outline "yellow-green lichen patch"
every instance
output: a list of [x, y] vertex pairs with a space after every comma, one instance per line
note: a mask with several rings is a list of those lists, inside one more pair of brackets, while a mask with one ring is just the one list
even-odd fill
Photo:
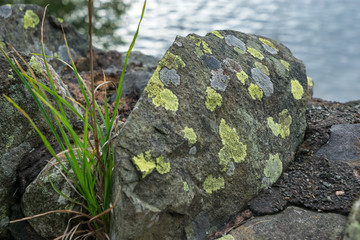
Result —
[[0, 41], [0, 48], [5, 49], [6, 45], [4, 42]]
[[133, 162], [135, 165], [138, 171], [140, 171], [142, 174], [142, 178], [144, 178], [152, 172], [156, 167], [155, 161], [152, 159], [150, 151], [145, 152], [145, 155], [142, 153], [138, 155], [133, 157]]
[[313, 79], [311, 77], [307, 77], [307, 81], [309, 89], [310, 87], [311, 89], [314, 85]]
[[202, 58], [200, 57], [205, 54], [204, 53], [200, 48], [201, 47], [195, 46], [195, 52], [194, 50], [195, 55], [199, 58]]
[[257, 61], [255, 63], [255, 67], [259, 69], [260, 69], [260, 71], [267, 75], [268, 77], [270, 73], [269, 74], [269, 69], [264, 65], [261, 63]]
[[248, 46], [247, 52], [249, 52], [252, 56], [261, 60], [265, 57], [260, 53], [260, 52], [253, 48], [249, 47]]
[[226, 235], [222, 237], [217, 239], [218, 240], [235, 240], [235, 239], [232, 235], [228, 234], [229, 235]]
[[285, 109], [280, 113], [279, 114], [279, 122], [277, 123], [275, 123], [273, 118], [271, 117], [270, 116], [267, 120], [267, 123], [269, 127], [272, 131], [275, 136], [279, 136], [279, 135], [283, 138], [284, 138], [290, 135], [290, 126], [292, 122], [292, 117], [288, 114], [288, 110], [286, 109]]
[[252, 98], [252, 99], [256, 100], [257, 99], [261, 101], [263, 96], [263, 91], [258, 85], [251, 83], [248, 89], [249, 93]]
[[272, 42], [268, 40], [263, 38], [259, 38], [260, 41], [264, 44], [263, 46], [265, 49], [266, 50], [271, 53], [274, 54], [275, 54], [279, 51]]
[[218, 31], [212, 31], [211, 33], [218, 37], [218, 38], [223, 39], [224, 39], [224, 35], [223, 37]]
[[24, 19], [24, 28], [26, 29], [30, 27], [31, 28], [35, 28], [36, 26], [40, 21], [38, 15], [36, 15], [32, 10], [28, 10], [25, 12]]
[[202, 46], [202, 50], [205, 52], [203, 53], [212, 54], [212, 52], [207, 43], [199, 37], [197, 37], [192, 35], [188, 37], [195, 43], [195, 45], [199, 47]]
[[156, 158], [156, 169], [160, 174], [164, 174], [170, 172], [171, 168], [170, 166], [170, 162], [165, 161], [163, 156], [159, 156], [161, 157]]
[[197, 140], [197, 137], [193, 129], [194, 128], [185, 127], [182, 131], [184, 134], [184, 138], [186, 138], [187, 139], [189, 144], [195, 144]]
[[215, 90], [210, 87], [208, 87], [206, 91], [207, 95], [206, 96], [206, 100], [205, 104], [207, 108], [211, 111], [214, 111], [217, 106], [219, 106], [219, 108], [222, 104], [222, 100], [223, 100], [221, 95], [216, 92]]
[[223, 167], [221, 171], [226, 171], [227, 168], [232, 159], [237, 163], [244, 161], [247, 154], [246, 152], [247, 148], [248, 147], [239, 141], [239, 137], [237, 133], [235, 128], [231, 128], [228, 124], [227, 126], [225, 119], [221, 119], [220, 125], [219, 128], [219, 133], [222, 141], [223, 147], [219, 152], [218, 154], [219, 158], [219, 164]]
[[44, 72], [43, 71], [40, 63], [38, 59], [34, 56], [32, 56], [29, 63], [30, 63], [30, 64], [31, 69], [36, 73], [34, 74], [40, 75]]
[[166, 67], [169, 69], [178, 69], [179, 67], [184, 68], [186, 65], [183, 60], [182, 60], [180, 56], [174, 54], [168, 51], [164, 54], [164, 55], [162, 59], [159, 63], [159, 66], [162, 67]]
[[157, 107], [161, 106], [165, 108], [167, 110], [171, 110], [175, 112], [178, 110], [178, 99], [176, 96], [171, 90], [164, 88], [164, 84], [161, 81], [159, 77], [159, 72], [161, 68], [162, 67], [158, 66], [153, 75], [149, 81], [147, 86], [146, 86], [145, 90], [148, 94], [148, 96], [153, 99], [152, 100], [153, 104]]
[[265, 177], [269, 178], [271, 183], [272, 184], [276, 182], [281, 175], [282, 173], [283, 167], [282, 162], [279, 157], [279, 154], [274, 154], [276, 155], [269, 154], [269, 159], [265, 162], [264, 173]]
[[240, 54], [245, 54], [246, 52], [241, 49], [237, 47], [234, 47], [234, 50]]
[[183, 182], [183, 190], [187, 192], [190, 190], [189, 186], [187, 182]]
[[290, 70], [289, 66], [290, 68], [290, 64], [286, 61], [281, 59], [280, 61], [285, 68], [289, 71]]
[[224, 188], [225, 183], [224, 178], [220, 176], [221, 177], [216, 178], [211, 175], [213, 174], [210, 174], [205, 180], [203, 184], [203, 188], [208, 194], [212, 194], [212, 192], [219, 190], [223, 188]]
[[296, 100], [297, 100], [301, 99], [304, 93], [303, 87], [302, 86], [299, 82], [298, 80], [294, 79], [295, 80], [291, 80], [291, 90], [293, 95]]
[[59, 23], [63, 23], [64, 20], [62, 18], [58, 17], [57, 19]]
[[239, 79], [244, 86], [245, 84], [245, 80], [248, 79], [248, 75], [242, 70], [241, 72], [236, 73], [236, 75], [238, 79], [238, 81]]

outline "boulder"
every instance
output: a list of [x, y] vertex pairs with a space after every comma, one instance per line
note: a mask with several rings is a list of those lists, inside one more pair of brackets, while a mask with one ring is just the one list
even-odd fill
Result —
[[334, 213], [321, 213], [308, 210], [293, 206], [287, 207], [287, 209], [280, 213], [275, 215], [269, 215], [255, 218], [249, 221], [237, 228], [221, 239], [222, 240], [244, 240], [255, 239], [268, 240], [272, 239], [281, 240], [286, 240], [291, 239], [298, 240], [302, 239], [323, 240], [323, 239], [334, 240], [341, 239], [346, 222], [346, 216]]
[[[0, 194], [0, 232], [5, 232], [3, 227], [7, 225], [10, 206], [14, 203], [18, 189], [16, 171], [23, 157], [27, 155], [36, 146], [42, 142], [41, 139], [25, 117], [9, 102], [1, 95], [5, 94], [16, 102], [33, 120], [37, 126], [43, 133], [48, 134], [50, 131], [42, 114], [32, 97], [21, 81], [11, 69], [10, 65], [3, 56], [0, 56], [0, 110], [1, 114], [0, 125]], [[46, 72], [41, 58], [25, 54], [21, 54], [29, 64], [36, 75], [38, 80], [50, 86]], [[71, 95], [51, 65], [49, 69], [57, 86], [58, 94], [63, 97], [71, 97]], [[75, 116], [69, 113], [68, 116], [75, 122]], [[22, 64], [23, 69], [27, 70], [26, 66]], [[78, 108], [75, 104], [73, 107]], [[71, 100], [67, 100], [72, 104]]]
[[162, 58], [136, 106], [129, 117], [116, 140], [116, 160], [113, 178], [113, 198], [121, 191], [120, 198], [115, 207], [112, 216], [111, 239], [202, 239], [209, 233], [215, 230], [237, 212], [243, 209], [247, 203], [262, 190], [269, 187], [277, 180], [293, 159], [295, 151], [303, 139], [306, 125], [305, 110], [308, 83], [303, 63], [294, 57], [286, 47], [275, 41], [264, 37], [226, 30], [212, 32], [203, 37], [193, 34], [186, 37], [178, 37]]
[[[39, 6], [30, 4], [8, 4], [0, 6], [0, 46], [7, 51], [12, 50], [9, 44], [19, 51], [30, 53], [41, 53], [41, 22], [43, 15], [44, 9]], [[78, 32], [72, 25], [65, 22], [61, 19], [50, 16], [46, 16], [44, 24], [44, 46], [46, 54], [50, 56], [58, 57], [68, 62], [69, 59], [61, 27], [61, 24], [63, 26], [72, 55], [74, 59], [81, 56], [85, 56], [88, 50], [88, 42], [85, 37]], [[57, 66], [61, 67], [64, 66], [57, 61], [53, 61], [53, 64], [56, 70], [58, 70]]]

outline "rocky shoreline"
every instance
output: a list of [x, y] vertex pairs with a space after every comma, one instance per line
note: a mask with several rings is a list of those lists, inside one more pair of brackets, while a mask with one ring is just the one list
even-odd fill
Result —
[[[349, 219], [351, 208], [360, 195], [360, 101], [344, 103], [331, 102], [313, 98], [307, 95], [305, 137], [297, 151], [294, 160], [271, 187], [265, 189], [257, 197], [253, 198], [241, 212], [236, 212], [225, 222], [219, 223], [215, 230], [209, 232], [205, 239], [300, 239], [357, 239], [358, 234], [356, 217], [360, 211], [355, 206]], [[6, 156], [0, 152], [0, 164], [3, 169], [7, 167], [6, 178], [0, 178], [0, 199], [3, 206], [0, 212], [0, 239], [42, 239], [26, 222], [8, 225], [8, 221], [22, 217], [21, 199], [27, 187], [38, 175], [51, 156], [42, 144], [38, 142], [28, 146], [22, 155], [17, 156], [17, 164], [10, 167], [2, 162]], [[140, 97], [150, 78], [157, 67], [159, 59], [134, 52], [131, 56], [125, 76], [124, 89], [119, 112], [121, 121], [125, 123]], [[107, 80], [117, 84], [123, 67], [124, 54], [114, 51], [104, 52], [97, 49], [95, 61], [95, 81], [99, 86], [105, 74]], [[0, 13], [0, 33], [0, 41], [21, 41], [9, 36], [9, 22], [19, 19], [26, 9], [31, 9], [40, 15], [42, 9], [32, 5], [19, 5], [19, 12], [14, 4], [10, 9], [13, 15], [6, 18]], [[74, 78], [68, 68], [52, 63], [55, 69], [75, 99], [79, 102], [83, 101]], [[89, 81], [89, 73], [87, 67], [90, 63], [83, 44], [73, 49], [76, 56], [76, 64], [85, 81]], [[2, 86], [11, 86], [9, 68], [1, 55], [0, 60], [0, 82]], [[50, 17], [50, 23], [47, 27], [50, 36], [58, 35], [59, 27], [55, 19]], [[114, 101], [115, 86], [107, 85], [108, 101], [111, 107]], [[14, 46], [21, 51], [39, 51], [38, 47], [35, 43], [34, 47], [28, 50], [28, 46]], [[63, 45], [57, 42], [52, 46], [47, 46], [49, 51], [58, 52]], [[4, 145], [4, 153], [19, 146], [5, 147], [10, 146], [7, 139]], [[38, 31], [33, 31], [25, 39], [34, 39], [38, 37]], [[103, 103], [103, 94], [98, 94], [98, 101]], [[9, 11], [8, 7], [0, 7], [0, 11]], [[8, 123], [1, 122], [0, 127]], [[15, 91], [9, 87], [8, 92]], [[2, 29], [6, 24], [8, 29]], [[204, 45], [202, 51], [207, 51]], [[82, 126], [78, 122], [80, 131]], [[67, 37], [71, 39], [71, 33]], [[8, 44], [6, 50], [10, 50]]]

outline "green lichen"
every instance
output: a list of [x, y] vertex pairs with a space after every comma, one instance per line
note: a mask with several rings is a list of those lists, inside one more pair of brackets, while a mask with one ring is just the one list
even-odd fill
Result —
[[64, 20], [61, 18], [59, 17], [56, 19], [60, 22], [58, 23], [63, 23]]
[[170, 172], [171, 168], [169, 162], [165, 161], [164, 157], [160, 156], [154, 160], [151, 155], [151, 151], [150, 150], [145, 152], [133, 157], [133, 162], [135, 165], [138, 171], [142, 172], [142, 178], [144, 178], [148, 175], [153, 172], [155, 168], [160, 174], [164, 174]]
[[168, 51], [164, 54], [164, 55], [162, 59], [159, 63], [158, 65], [161, 67], [166, 67], [169, 69], [178, 69], [179, 67], [184, 68], [186, 65], [183, 60], [182, 60], [180, 56], [174, 54]]
[[199, 37], [197, 37], [192, 35], [188, 37], [195, 43], [195, 45], [199, 47], [202, 46], [202, 48], [203, 52], [208, 54], [212, 54], [212, 50], [209, 47], [208, 43], [207, 43]]
[[286, 61], [281, 59], [280, 61], [285, 68], [289, 71], [290, 70], [289, 66], [290, 68], [290, 64]]
[[133, 162], [135, 165], [138, 171], [140, 171], [142, 174], [142, 178], [144, 178], [152, 172], [156, 167], [155, 161], [152, 159], [151, 155], [150, 150], [144, 153], [146, 154], [142, 153], [138, 155], [133, 157]]
[[211, 173], [205, 180], [203, 184], [203, 188], [208, 194], [212, 194], [212, 192], [219, 190], [223, 188], [224, 188], [225, 183], [224, 178], [220, 176], [219, 178], [214, 178]]
[[302, 86], [299, 82], [298, 80], [294, 79], [295, 80], [291, 80], [291, 90], [293, 95], [296, 100], [300, 100], [302, 97], [304, 93], [303, 87]]
[[184, 139], [185, 137], [188, 141], [188, 144], [195, 144], [197, 141], [197, 137], [193, 129], [194, 128], [190, 128], [186, 127], [181, 131], [184, 133]]
[[34, 56], [32, 56], [29, 63], [31, 68], [35, 73], [35, 74], [40, 75], [44, 72], [43, 71], [40, 63], [38, 59]]
[[190, 190], [189, 187], [189, 186], [187, 182], [183, 182], [183, 187], [184, 191], [188, 192]]
[[161, 68], [160, 63], [153, 75], [149, 81], [147, 86], [146, 86], [145, 90], [148, 94], [148, 96], [153, 99], [152, 100], [153, 104], [157, 107], [161, 106], [165, 108], [166, 110], [170, 110], [176, 112], [178, 109], [178, 99], [174, 93], [170, 90], [165, 88], [159, 77], [159, 72]]
[[276, 155], [269, 154], [269, 159], [265, 162], [264, 173], [265, 177], [269, 178], [271, 183], [272, 184], [276, 182], [281, 175], [282, 173], [283, 167], [282, 162], [280, 159], [279, 154], [274, 154]]
[[211, 33], [220, 38], [220, 39], [224, 39], [224, 35], [223, 37], [218, 31], [212, 31]]
[[36, 26], [40, 21], [38, 15], [36, 15], [32, 10], [28, 10], [25, 12], [24, 19], [24, 28], [27, 29], [30, 27], [31, 28], [35, 28]]
[[252, 99], [256, 100], [257, 99], [261, 101], [263, 96], [263, 91], [258, 85], [251, 83], [248, 89], [249, 93], [252, 98]]
[[5, 49], [6, 45], [3, 41], [0, 41], [0, 48]]
[[159, 156], [161, 157], [156, 158], [156, 169], [160, 174], [164, 174], [170, 172], [171, 168], [170, 163], [166, 161], [165, 161], [163, 156]]
[[204, 53], [200, 48], [200, 47], [195, 46], [195, 52], [194, 50], [195, 55], [199, 58], [203, 55], [204, 55]]
[[268, 76], [269, 76], [270, 72], [269, 74], [269, 69], [264, 65], [261, 63], [256, 61], [255, 63], [255, 67], [257, 68], [262, 72]]
[[219, 106], [219, 108], [222, 104], [222, 100], [223, 100], [221, 95], [216, 92], [215, 90], [210, 87], [208, 87], [206, 91], [207, 95], [206, 96], [206, 100], [205, 104], [207, 108], [211, 111], [214, 111], [217, 106]]
[[235, 239], [232, 235], [228, 234], [229, 235], [226, 235], [222, 237], [217, 239], [218, 240], [235, 240]]
[[234, 47], [234, 50], [239, 53], [241, 54], [245, 54], [246, 52], [243, 50], [237, 47]]
[[239, 137], [237, 133], [235, 128], [231, 128], [228, 124], [227, 126], [225, 119], [221, 119], [220, 125], [219, 128], [219, 133], [222, 141], [223, 147], [219, 152], [218, 154], [219, 158], [219, 163], [222, 167], [222, 171], [226, 171], [228, 165], [231, 161], [232, 158], [236, 163], [243, 161], [244, 161], [247, 154], [246, 152], [247, 148], [248, 147], [239, 141]]
[[313, 79], [311, 77], [307, 77], [307, 81], [309, 89], [310, 87], [311, 89], [314, 85]]
[[248, 75], [242, 70], [241, 72], [237, 72], [236, 75], [239, 80], [240, 80], [243, 85], [245, 85], [245, 80], [248, 79]]
[[279, 135], [283, 138], [284, 138], [290, 135], [290, 126], [292, 122], [292, 117], [288, 114], [288, 110], [286, 109], [285, 109], [280, 113], [279, 114], [279, 123], [275, 123], [273, 118], [271, 117], [268, 118], [267, 121], [269, 127], [272, 131], [275, 136], [279, 136]]
[[247, 52], [249, 52], [252, 56], [261, 60], [265, 57], [260, 53], [260, 52], [253, 48], [249, 47], [248, 46]]
[[272, 42], [268, 40], [263, 38], [259, 38], [260, 41], [266, 45], [276, 50], [277, 52], [278, 50]]

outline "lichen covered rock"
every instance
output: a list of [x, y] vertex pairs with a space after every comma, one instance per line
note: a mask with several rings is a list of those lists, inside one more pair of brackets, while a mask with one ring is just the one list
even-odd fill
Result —
[[307, 79], [303, 63], [294, 57], [288, 49], [274, 40], [233, 31], [215, 31], [203, 37], [193, 34], [186, 37], [178, 37], [163, 57], [137, 105], [120, 131], [116, 144], [117, 160], [115, 166], [113, 191], [115, 196], [121, 187], [121, 197], [114, 209], [111, 233], [111, 239], [202, 239], [237, 212], [244, 208], [249, 200], [276, 181], [292, 160], [297, 147], [303, 139], [305, 128], [305, 109], [307, 90]]

